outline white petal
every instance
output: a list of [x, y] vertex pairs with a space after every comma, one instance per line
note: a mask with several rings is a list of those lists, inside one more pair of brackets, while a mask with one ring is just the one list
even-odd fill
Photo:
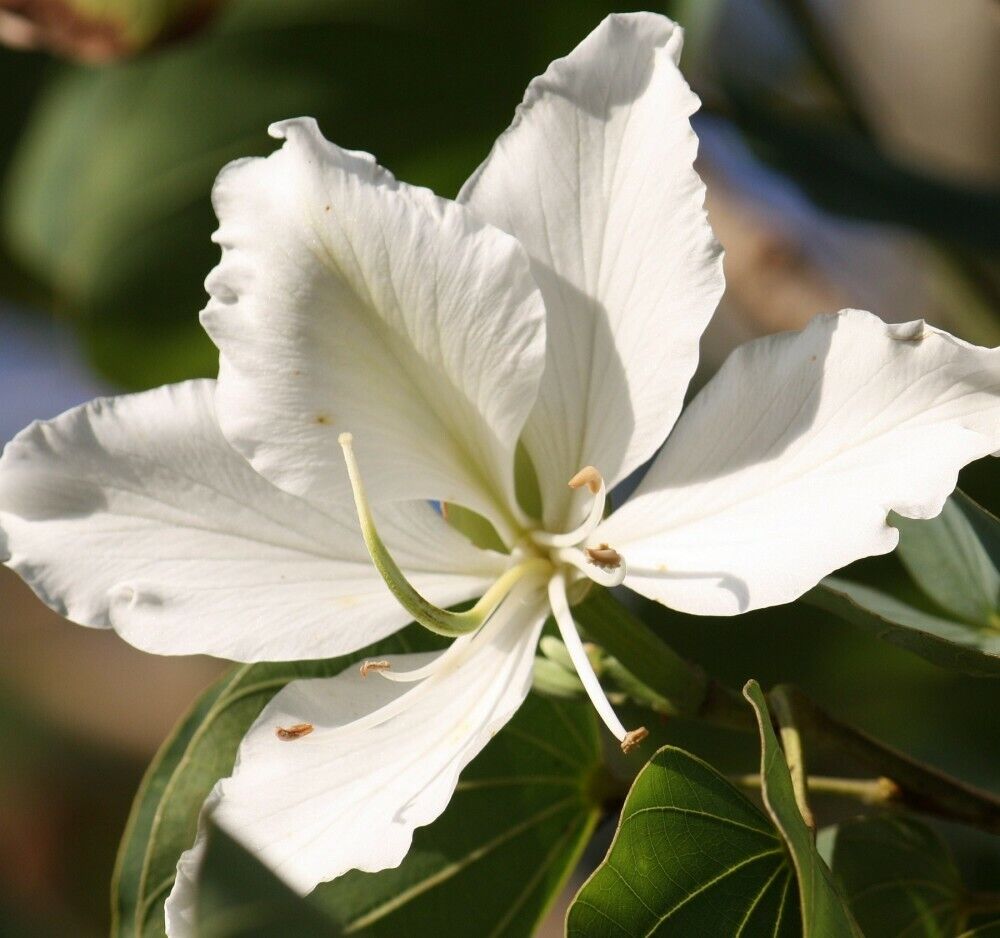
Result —
[[[416, 685], [391, 682], [372, 675], [364, 679], [354, 667], [333, 678], [295, 681], [276, 695], [243, 739], [232, 776], [217, 783], [204, 808], [222, 828], [250, 849], [301, 894], [352, 869], [372, 872], [397, 866], [408, 852], [414, 829], [430, 823], [442, 813], [453, 793], [461, 770], [512, 716], [529, 691], [535, 646], [547, 611], [538, 590], [528, 600], [513, 595], [479, 633], [458, 640], [442, 655], [432, 675]], [[176, 886], [166, 904], [170, 935], [184, 934], [194, 906], [194, 882], [205, 840], [204, 824], [195, 846], [180, 858]], [[304, 722], [314, 724], [313, 732], [293, 741], [278, 740], [275, 728]], [[401, 670], [424, 666], [433, 655], [400, 655], [390, 659]]]
[[598, 529], [594, 539], [608, 541], [625, 556], [629, 572], [624, 583], [642, 594], [685, 612], [720, 615], [791, 601], [833, 571], [859, 558], [892, 551], [899, 536], [885, 521], [889, 510], [918, 519], [938, 514], [964, 465], [1000, 448], [1000, 350], [971, 346], [921, 322], [889, 326], [867, 312], [851, 310], [814, 319], [804, 331], [762, 338], [739, 348], [687, 409], [635, 496]]
[[[212, 381], [196, 381], [123, 397], [97, 400], [46, 423], [35, 423], [7, 445], [0, 463], [0, 540], [5, 540], [9, 563], [50, 607], [82, 625], [116, 628], [131, 644], [156, 653], [207, 653], [240, 661], [326, 657], [355, 650], [399, 628], [409, 620], [370, 565], [349, 502], [339, 515], [325, 512], [276, 488], [260, 476], [225, 442], [214, 419]], [[503, 565], [497, 556], [478, 551], [448, 527], [426, 504], [386, 506], [379, 513], [382, 534], [417, 586], [434, 602], [450, 604], [478, 595]]]
[[655, 452], [679, 413], [686, 387], [696, 367], [699, 339], [723, 290], [721, 255], [703, 211], [704, 188], [692, 166], [698, 143], [688, 120], [699, 104], [678, 70], [682, 31], [668, 19], [652, 14], [611, 15], [567, 57], [556, 61], [530, 85], [511, 126], [459, 196], [477, 215], [515, 235], [526, 248], [547, 308], [547, 359], [539, 399], [526, 427], [525, 440], [540, 478], [548, 523], [566, 524], [567, 480], [586, 463], [598, 467], [611, 487]]
[[223, 247], [223, 259], [205, 282], [212, 297], [201, 319], [221, 351], [218, 408], [222, 431], [264, 476], [292, 493], [328, 503], [351, 497], [337, 438], [344, 430], [354, 433], [357, 454], [372, 500], [428, 498], [463, 504], [504, 524], [511, 512], [514, 447], [537, 393], [544, 356], [544, 307], [522, 248], [509, 236], [474, 219], [464, 207], [398, 182], [367, 154], [343, 150], [324, 140], [311, 118], [275, 124], [270, 131], [286, 143], [268, 158], [237, 161], [221, 171], [212, 196], [221, 223], [215, 238]]

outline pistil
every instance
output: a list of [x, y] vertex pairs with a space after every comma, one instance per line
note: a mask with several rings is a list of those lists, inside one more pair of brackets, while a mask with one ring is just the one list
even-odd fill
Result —
[[392, 557], [378, 533], [353, 450], [353, 439], [351, 433], [342, 433], [338, 439], [344, 453], [364, 542], [375, 568], [397, 600], [417, 622], [432, 632], [450, 637], [465, 635], [478, 629], [493, 613], [517, 583], [529, 577], [545, 578], [553, 571], [549, 559], [536, 557], [526, 559], [505, 571], [491, 586], [472, 608], [464, 612], [455, 612], [436, 606], [420, 594], [406, 578]]

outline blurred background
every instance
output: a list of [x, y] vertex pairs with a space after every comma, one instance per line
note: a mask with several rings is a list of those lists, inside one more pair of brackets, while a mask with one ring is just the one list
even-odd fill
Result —
[[[215, 173], [230, 159], [271, 150], [265, 127], [276, 119], [310, 113], [341, 146], [369, 150], [401, 178], [452, 196], [508, 123], [528, 81], [584, 37], [606, 13], [634, 7], [595, 0], [509, 0], [503, 5], [433, 0], [0, 0], [0, 443], [34, 418], [50, 417], [95, 395], [215, 373], [216, 353], [197, 325], [205, 276], [217, 258], [209, 193]], [[678, 20], [688, 29], [683, 68], [704, 102], [696, 121], [711, 222], [726, 250], [727, 294], [704, 340], [702, 381], [734, 345], [755, 335], [801, 326], [816, 313], [856, 305], [898, 322], [922, 317], [978, 344], [1000, 345], [1000, 4], [987, 0], [689, 0], [648, 7]], [[108, 886], [115, 850], [141, 771], [178, 717], [224, 665], [213, 660], [147, 657], [110, 634], [69, 625], [47, 611], [6, 569], [0, 574], [0, 935], [93, 935], [108, 930]], [[797, 606], [721, 622], [660, 613], [666, 637], [735, 687], [748, 678], [796, 681], [835, 713], [968, 780], [1000, 791], [998, 682], [953, 675]], [[1000, 856], [986, 838], [946, 829], [972, 887], [998, 888]], [[679, 723], [667, 732], [722, 767], [745, 768], [745, 752], [726, 739]], [[985, 462], [966, 471], [962, 484], [981, 504], [1000, 510], [1000, 469]], [[890, 557], [861, 567], [860, 576], [900, 576]]]

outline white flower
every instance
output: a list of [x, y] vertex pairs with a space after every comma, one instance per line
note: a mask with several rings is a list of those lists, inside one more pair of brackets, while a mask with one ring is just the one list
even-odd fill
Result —
[[[302, 893], [350, 869], [379, 870], [401, 862], [415, 829], [441, 814], [464, 767], [523, 702], [541, 624], [552, 613], [595, 705], [619, 740], [633, 742], [608, 705], [580, 647], [569, 605], [589, 582], [618, 584], [688, 613], [731, 614], [794, 599], [830, 572], [859, 557], [890, 551], [897, 540], [886, 513], [928, 518], [939, 512], [963, 465], [1000, 448], [1000, 352], [971, 346], [919, 322], [894, 327], [858, 310], [818, 318], [802, 333], [769, 337], [740, 348], [678, 419], [702, 332], [722, 292], [721, 256], [704, 217], [689, 117], [697, 103], [677, 69], [681, 31], [660, 16], [610, 16], [576, 50], [531, 84], [514, 121], [454, 203], [398, 182], [369, 157], [325, 142], [310, 119], [273, 126], [285, 145], [268, 158], [238, 161], [222, 171], [214, 191], [223, 259], [210, 276], [203, 324], [220, 349], [220, 378], [95, 403], [26, 430], [6, 449], [0, 467], [0, 550], [46, 602], [80, 624], [114, 628], [136, 646], [160, 653], [203, 652], [245, 661], [328, 657], [366, 646], [413, 619], [459, 637], [440, 656], [400, 655], [380, 674], [294, 682], [277, 695], [248, 733], [232, 777], [219, 783], [208, 801], [218, 821]], [[429, 507], [429, 499], [474, 510], [492, 523], [508, 550], [491, 552], [469, 543]], [[184, 856], [168, 909], [172, 935], [186, 931], [199, 846]], [[543, 507], [536, 518], [515, 498], [515, 456], [520, 441], [534, 469]], [[604, 519], [604, 494], [654, 454], [670, 436], [633, 498]], [[308, 722], [315, 730], [290, 744], [277, 739], [274, 728]], [[479, 596], [485, 597], [461, 616], [443, 608]], [[371, 556], [358, 535], [354, 496]]]

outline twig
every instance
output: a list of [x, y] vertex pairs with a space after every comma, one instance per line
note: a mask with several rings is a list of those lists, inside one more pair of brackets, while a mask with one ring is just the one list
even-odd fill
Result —
[[[823, 794], [855, 799], [866, 805], [877, 806], [888, 806], [898, 798], [899, 788], [891, 779], [884, 777], [862, 779], [812, 775], [807, 777], [807, 786], [810, 794]], [[746, 774], [730, 777], [733, 783], [745, 788], [758, 789], [762, 786], [760, 774]]]
[[801, 737], [795, 722], [795, 715], [785, 687], [778, 686], [769, 696], [768, 702], [779, 731], [782, 745], [789, 770], [796, 802], [800, 813], [808, 828], [815, 833], [815, 820], [808, 804], [807, 777], [804, 754]]
[[899, 789], [891, 801], [898, 806], [926, 814], [964, 823], [994, 833], [1000, 833], [1000, 798], [987, 791], [968, 784], [914, 759], [852, 727], [833, 718], [797, 688], [786, 686], [781, 690], [792, 708], [797, 726], [811, 745], [831, 748], [868, 770], [891, 779]]

